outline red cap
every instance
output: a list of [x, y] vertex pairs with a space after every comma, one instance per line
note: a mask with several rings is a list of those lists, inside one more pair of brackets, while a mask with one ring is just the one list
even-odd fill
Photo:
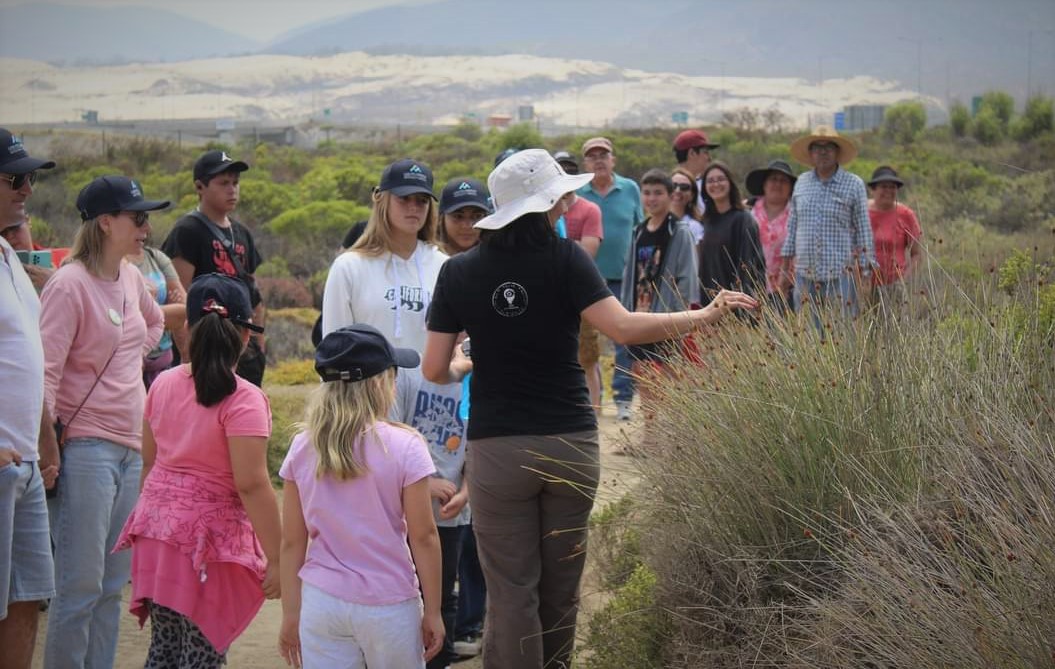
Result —
[[685, 130], [678, 134], [673, 143], [673, 148], [679, 151], [683, 151], [698, 147], [717, 148], [719, 144], [712, 144], [705, 133], [694, 129]]

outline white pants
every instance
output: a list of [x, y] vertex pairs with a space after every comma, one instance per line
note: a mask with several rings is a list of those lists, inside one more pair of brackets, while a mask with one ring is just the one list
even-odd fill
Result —
[[299, 632], [304, 669], [412, 669], [425, 667], [421, 622], [424, 608], [419, 597], [395, 604], [375, 606], [343, 601], [305, 582], [302, 586], [302, 600]]

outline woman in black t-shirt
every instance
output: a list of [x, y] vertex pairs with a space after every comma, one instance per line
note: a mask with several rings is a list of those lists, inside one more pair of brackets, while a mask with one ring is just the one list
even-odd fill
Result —
[[[715, 322], [732, 309], [757, 307], [751, 296], [725, 291], [703, 310], [671, 313], [630, 313], [613, 297], [589, 256], [575, 242], [557, 238], [553, 226], [566, 206], [560, 197], [592, 180], [592, 174], [570, 176], [545, 151], [534, 149], [513, 154], [493, 171], [487, 182], [497, 211], [475, 224], [482, 232], [480, 245], [447, 261], [439, 273], [428, 322], [429, 331], [422, 366], [425, 377], [436, 383], [455, 382], [472, 370], [467, 470], [475, 530], [490, 600], [501, 604], [488, 607], [484, 648], [484, 667], [567, 667], [574, 641], [580, 579], [585, 559], [586, 529], [599, 474], [598, 428], [577, 356], [580, 316], [620, 344], [646, 343], [684, 335], [702, 324]], [[458, 333], [465, 330], [472, 339], [472, 362], [455, 349]]]
[[706, 206], [703, 221], [704, 235], [698, 246], [699, 274], [701, 287], [705, 295], [710, 296], [723, 289], [743, 290], [753, 295], [765, 294], [765, 263], [761, 248], [758, 226], [750, 212], [744, 208], [735, 177], [729, 168], [718, 160], [708, 166], [701, 177], [704, 188], [703, 197]]

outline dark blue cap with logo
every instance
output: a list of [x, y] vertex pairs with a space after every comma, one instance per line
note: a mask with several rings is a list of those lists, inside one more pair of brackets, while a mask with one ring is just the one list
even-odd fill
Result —
[[412, 349], [394, 348], [379, 330], [367, 324], [354, 324], [334, 331], [326, 335], [318, 345], [315, 356], [315, 368], [324, 382], [341, 381], [351, 382], [364, 380], [381, 373], [393, 367], [414, 368], [420, 363], [420, 356]]
[[249, 291], [245, 283], [239, 279], [218, 273], [202, 274], [193, 279], [186, 300], [186, 312], [188, 325], [192, 326], [205, 316], [214, 313], [248, 329], [260, 333], [264, 332], [264, 328], [251, 322], [253, 311]]
[[446, 214], [467, 207], [477, 207], [489, 213], [491, 210], [489, 193], [482, 183], [474, 179], [468, 178], [455, 178], [446, 184], [441, 194], [439, 207], [441, 213]]
[[29, 157], [20, 138], [14, 135], [6, 129], [0, 127], [0, 172], [15, 176], [26, 174], [41, 169], [51, 169], [56, 166], [56, 162]]
[[124, 176], [113, 175], [96, 178], [81, 190], [75, 204], [84, 222], [105, 214], [109, 214], [124, 211], [140, 212], [160, 210], [169, 207], [170, 201], [151, 201], [144, 198], [139, 182]]
[[419, 193], [426, 194], [435, 199], [433, 191], [433, 173], [425, 164], [409, 159], [404, 159], [390, 164], [383, 172], [379, 186], [379, 191], [389, 191], [398, 196], [406, 196]]

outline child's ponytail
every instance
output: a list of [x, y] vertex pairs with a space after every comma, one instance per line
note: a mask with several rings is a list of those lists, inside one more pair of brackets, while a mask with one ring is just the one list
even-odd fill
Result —
[[234, 368], [242, 352], [243, 342], [241, 328], [216, 312], [205, 315], [190, 328], [190, 360], [197, 402], [206, 407], [214, 406], [233, 393], [236, 388], [236, 380]]

